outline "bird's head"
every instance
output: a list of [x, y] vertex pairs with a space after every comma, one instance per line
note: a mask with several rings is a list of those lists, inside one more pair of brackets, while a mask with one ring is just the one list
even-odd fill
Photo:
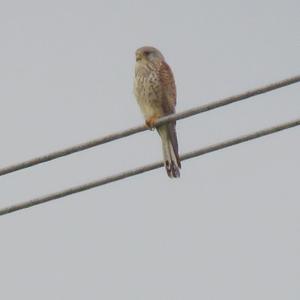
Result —
[[143, 47], [136, 50], [136, 61], [139, 62], [152, 62], [164, 60], [164, 58], [160, 51], [154, 47], [146, 46], [147, 47]]

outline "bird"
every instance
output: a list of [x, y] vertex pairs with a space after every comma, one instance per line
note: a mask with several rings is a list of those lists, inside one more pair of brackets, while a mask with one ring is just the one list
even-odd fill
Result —
[[176, 99], [176, 86], [172, 70], [159, 50], [150, 46], [143, 46], [145, 47], [138, 48], [135, 53], [136, 62], [135, 66], [134, 93], [139, 106], [144, 116], [146, 126], [151, 129], [156, 128], [160, 136], [162, 143], [162, 148], [164, 160], [164, 164], [167, 174], [171, 178], [176, 178], [180, 177], [181, 162], [178, 152], [178, 144], [176, 130], [176, 121], [171, 121], [165, 124], [156, 127], [155, 124], [159, 118], [175, 113]]

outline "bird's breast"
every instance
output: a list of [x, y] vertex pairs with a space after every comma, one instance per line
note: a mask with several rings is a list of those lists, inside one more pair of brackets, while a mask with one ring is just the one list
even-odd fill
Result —
[[155, 69], [148, 66], [149, 67], [142, 65], [136, 64], [135, 75], [134, 90], [137, 101], [146, 119], [153, 116], [158, 116], [162, 115], [162, 102], [161, 104], [162, 96], [162, 91], [161, 86], [159, 80], [158, 74]]
[[160, 97], [161, 88], [160, 86], [159, 79], [156, 72], [153, 70], [141, 67], [136, 69], [135, 76], [135, 88], [134, 86], [135, 94], [136, 96], [138, 101], [147, 102], [151, 103]]

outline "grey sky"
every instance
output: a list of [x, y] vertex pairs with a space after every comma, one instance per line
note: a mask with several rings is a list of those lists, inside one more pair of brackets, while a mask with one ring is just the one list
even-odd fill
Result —
[[[188, 299], [230, 300], [251, 299], [300, 299], [300, 237], [299, 171], [300, 159], [299, 127], [280, 133], [184, 162], [181, 180], [170, 180], [162, 169], [12, 214], [0, 218], [1, 249], [1, 266], [0, 275], [1, 299], [10, 300], [21, 299], [42, 300], [81, 299], [175, 300]], [[183, 110], [297, 74], [300, 70], [300, 1], [88, 1], [13, 1], [2, 0], [0, 4], [0, 120], [1, 146], [0, 167], [142, 123], [143, 119], [133, 96], [132, 87], [135, 48], [152, 44], [161, 50], [174, 71], [178, 92], [177, 112]], [[162, 159], [161, 146], [157, 133], [145, 132], [140, 134], [52, 162], [0, 178], [1, 207]], [[299, 95], [300, 84], [295, 85], [233, 105], [178, 122], [177, 129], [181, 153], [222, 140], [299, 117], [300, 109]]]

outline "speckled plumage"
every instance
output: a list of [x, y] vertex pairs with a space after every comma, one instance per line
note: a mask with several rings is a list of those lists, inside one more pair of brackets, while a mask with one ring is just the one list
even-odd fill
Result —
[[[150, 124], [157, 119], [164, 116], [175, 112], [176, 98], [176, 88], [174, 78], [171, 70], [160, 51], [152, 47], [141, 47], [136, 52], [136, 63], [135, 70], [134, 91], [137, 101], [146, 120], [146, 124]], [[170, 177], [179, 177], [180, 175], [179, 169], [181, 168], [178, 152], [178, 146], [175, 126], [175, 122], [171, 122], [157, 128], [158, 131], [162, 140], [165, 165], [167, 172]]]

